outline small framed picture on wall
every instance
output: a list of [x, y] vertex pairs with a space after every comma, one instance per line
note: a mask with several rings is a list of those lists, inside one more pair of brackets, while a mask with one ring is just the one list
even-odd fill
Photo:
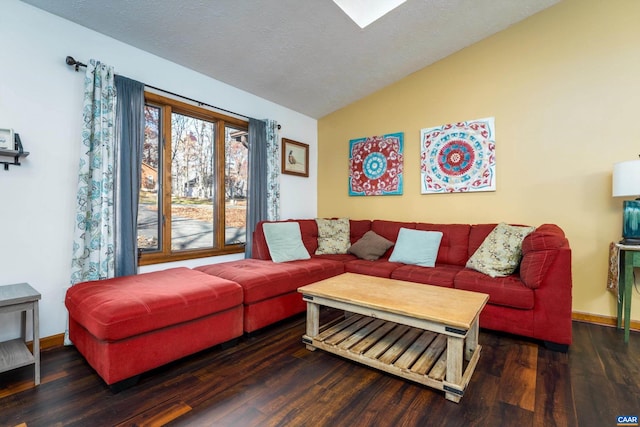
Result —
[[282, 138], [282, 173], [287, 174], [308, 177], [309, 175], [309, 145], [284, 138]]

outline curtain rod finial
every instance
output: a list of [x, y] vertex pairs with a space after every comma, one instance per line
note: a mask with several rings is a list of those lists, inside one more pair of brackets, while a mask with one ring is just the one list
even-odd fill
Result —
[[80, 63], [82, 62], [77, 61], [71, 56], [67, 56], [65, 60], [66, 64], [71, 66], [75, 66], [75, 71], [78, 72], [80, 66], [86, 67], [86, 64]]

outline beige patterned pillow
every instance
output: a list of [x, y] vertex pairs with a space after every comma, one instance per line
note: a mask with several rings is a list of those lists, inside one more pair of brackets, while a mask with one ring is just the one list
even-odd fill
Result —
[[526, 236], [535, 230], [535, 227], [512, 226], [504, 223], [500, 223], [495, 227], [468, 261], [466, 267], [488, 275], [491, 277], [504, 277], [513, 274], [517, 268], [522, 258], [522, 242]]
[[346, 254], [348, 249], [350, 246], [350, 223], [348, 218], [333, 219], [323, 219], [317, 218], [316, 221], [318, 228], [318, 247], [315, 253], [316, 255], [327, 254]]

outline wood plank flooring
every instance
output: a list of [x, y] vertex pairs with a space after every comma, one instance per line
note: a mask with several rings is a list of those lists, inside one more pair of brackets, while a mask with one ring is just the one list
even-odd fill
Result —
[[[624, 345], [622, 332], [612, 328], [577, 322], [573, 324], [574, 342], [567, 354], [550, 351], [533, 341], [484, 330], [480, 331], [481, 358], [460, 404], [445, 400], [443, 393], [375, 370], [321, 351], [309, 352], [301, 341], [305, 328], [305, 317], [297, 316], [241, 340], [231, 348], [215, 347], [145, 374], [137, 385], [114, 395], [74, 348], [57, 348], [42, 353], [42, 384], [34, 389], [32, 368], [27, 367], [0, 374], [0, 426], [216, 426], [615, 426], [618, 415], [640, 415], [640, 333], [632, 332], [629, 344]], [[323, 309], [323, 322], [337, 311]]]

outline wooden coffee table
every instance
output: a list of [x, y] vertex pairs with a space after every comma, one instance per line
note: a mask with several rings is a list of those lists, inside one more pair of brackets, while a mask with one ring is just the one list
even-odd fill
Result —
[[[307, 304], [307, 316], [306, 333], [302, 339], [309, 350], [321, 349], [360, 363], [445, 392], [445, 398], [455, 402], [459, 402], [477, 364], [481, 350], [478, 340], [478, 317], [488, 299], [488, 295], [484, 294], [358, 274], [347, 273], [298, 288]], [[320, 305], [345, 310], [345, 316], [324, 325], [319, 324]]]

